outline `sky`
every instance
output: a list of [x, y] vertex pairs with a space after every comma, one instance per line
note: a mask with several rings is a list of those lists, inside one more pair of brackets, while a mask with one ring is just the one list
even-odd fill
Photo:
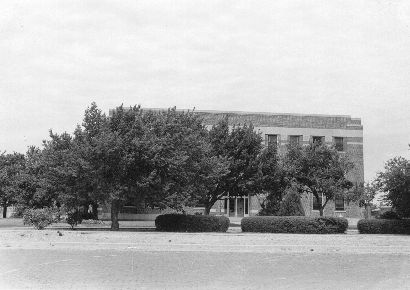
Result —
[[66, 131], [72, 133], [77, 124], [81, 124], [84, 112], [93, 100], [105, 112], [122, 104], [126, 106], [139, 104], [145, 107], [176, 107], [182, 109], [242, 111], [260, 112], [349, 115], [360, 118], [364, 127], [364, 148], [365, 178], [368, 182], [383, 168], [386, 161], [396, 156], [410, 157], [410, 0], [327, 0], [223, 1], [219, 0], [155, 1], [86, 1], [2, 1], [0, 15], [0, 151], [24, 153], [29, 145], [41, 146], [42, 140], [47, 138], [49, 129], [59, 133]]

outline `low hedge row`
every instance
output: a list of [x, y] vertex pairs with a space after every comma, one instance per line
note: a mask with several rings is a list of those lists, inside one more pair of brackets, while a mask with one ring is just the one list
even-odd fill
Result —
[[391, 219], [371, 219], [367, 220], [363, 219], [358, 221], [357, 228], [361, 234], [405, 234], [410, 235], [410, 219], [393, 220]]
[[212, 216], [194, 215], [172, 214], [166, 214], [160, 215], [155, 219], [155, 226], [158, 231], [177, 232], [227, 232], [230, 223], [229, 218], [221, 216]]
[[346, 218], [328, 217], [318, 217], [318, 218], [299, 216], [257, 216], [255, 217], [246, 217], [241, 220], [241, 227], [243, 232], [281, 233], [293, 233], [316, 234], [325, 234], [344, 233], [348, 227], [348, 222]]

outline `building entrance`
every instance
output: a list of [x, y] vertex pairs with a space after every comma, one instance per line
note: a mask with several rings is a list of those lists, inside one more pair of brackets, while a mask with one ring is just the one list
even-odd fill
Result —
[[224, 198], [224, 213], [230, 217], [242, 217], [249, 216], [249, 198], [247, 197], [229, 197]]

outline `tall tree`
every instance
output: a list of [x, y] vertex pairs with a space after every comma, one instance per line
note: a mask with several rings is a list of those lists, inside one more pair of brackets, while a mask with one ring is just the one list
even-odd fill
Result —
[[209, 146], [206, 139], [207, 133], [198, 115], [193, 112], [181, 112], [173, 108], [166, 111], [161, 111], [156, 114], [151, 112], [147, 115], [154, 119], [150, 123], [153, 129], [153, 135], [148, 139], [156, 144], [150, 148], [152, 174], [151, 176], [155, 182], [151, 184], [150, 193], [147, 197], [147, 202], [162, 208], [169, 207], [178, 210], [183, 210], [184, 206], [195, 205], [198, 200], [196, 195], [200, 190], [200, 186], [199, 182], [203, 173], [207, 170], [204, 161], [208, 156]]
[[257, 190], [256, 191], [262, 201], [261, 204], [261, 209], [258, 215], [276, 215], [280, 208], [280, 204], [284, 195], [285, 189], [290, 186], [290, 181], [287, 174], [283, 160], [278, 153], [278, 149], [276, 144], [271, 144], [264, 148], [258, 158], [258, 173], [256, 177]]
[[7, 211], [8, 207], [16, 203], [17, 199], [18, 189], [18, 179], [23, 170], [24, 166], [24, 155], [19, 153], [8, 154], [2, 153], [0, 155], [0, 204], [3, 210], [3, 218], [7, 218]]
[[31, 146], [26, 153], [25, 158], [25, 165], [23, 170], [18, 179], [18, 194], [17, 198], [19, 207], [23, 210], [26, 208], [41, 208], [44, 206], [51, 206], [55, 200], [55, 196], [49, 196], [50, 191], [47, 190], [48, 186], [48, 181], [45, 177], [44, 171], [48, 169], [43, 161], [42, 149], [32, 146]]
[[256, 133], [252, 124], [246, 124], [229, 128], [228, 118], [224, 118], [211, 128], [209, 132], [209, 141], [211, 145], [211, 155], [214, 158], [207, 161], [213, 169], [207, 173], [210, 180], [209, 185], [204, 192], [202, 201], [205, 206], [205, 214], [209, 214], [210, 209], [214, 205], [216, 201], [224, 196], [242, 196], [254, 193], [257, 186], [255, 181], [258, 173], [258, 164], [257, 159], [262, 149], [261, 138], [260, 134]]
[[376, 181], [377, 188], [381, 191], [385, 193], [385, 201], [391, 204], [398, 214], [403, 217], [410, 217], [410, 161], [402, 157], [396, 157], [391, 159], [386, 162], [384, 172], [380, 172], [377, 174]]
[[80, 207], [87, 209], [91, 201], [90, 193], [92, 190], [90, 175], [91, 168], [86, 158], [83, 153], [83, 143], [79, 140], [78, 128], [73, 136], [67, 133], [57, 134], [50, 131], [50, 140], [43, 141], [42, 160], [46, 168], [43, 174], [47, 181], [48, 185], [49, 196], [56, 195], [56, 202], [64, 207], [67, 212], [78, 211]]
[[88, 149], [88, 157], [94, 173], [94, 192], [98, 199], [109, 203], [111, 208], [112, 229], [116, 231], [119, 227], [118, 219], [119, 209], [126, 203], [139, 203], [143, 201], [148, 205], [157, 206], [161, 208], [170, 207], [179, 210], [193, 201], [192, 195], [195, 190], [195, 178], [198, 174], [206, 145], [205, 140], [206, 132], [199, 117], [192, 112], [179, 112], [175, 108], [164, 111], [144, 111], [138, 106], [128, 108], [118, 107], [109, 118], [105, 117], [94, 103], [87, 111], [84, 120], [84, 139]]
[[[133, 190], [133, 185], [138, 180], [132, 180], [132, 172], [137, 172], [142, 164], [135, 164], [135, 157], [137, 152], [132, 151], [132, 140], [135, 139], [135, 145], [138, 145], [138, 134], [142, 135], [143, 127], [140, 121], [141, 112], [139, 107], [134, 107], [127, 111], [120, 107], [111, 118], [107, 118], [94, 103], [86, 111], [83, 124], [84, 130], [84, 143], [85, 149], [88, 153], [88, 161], [90, 162], [93, 173], [93, 191], [95, 195], [100, 201], [109, 203], [111, 208], [111, 227], [114, 231], [119, 229], [118, 216], [122, 203], [127, 201]], [[137, 165], [133, 169], [132, 165]]]
[[319, 212], [323, 217], [323, 211], [329, 200], [333, 200], [337, 197], [345, 197], [349, 189], [354, 185], [346, 178], [347, 172], [353, 168], [353, 164], [347, 158], [340, 155], [335, 149], [324, 144], [323, 145], [314, 143], [307, 146], [289, 146], [285, 159], [288, 166], [288, 174], [293, 177], [295, 181], [299, 184], [301, 189], [312, 194], [318, 200], [324, 199], [320, 205]]

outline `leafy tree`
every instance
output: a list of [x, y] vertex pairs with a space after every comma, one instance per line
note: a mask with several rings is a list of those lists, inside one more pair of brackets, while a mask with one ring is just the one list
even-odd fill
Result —
[[22, 211], [28, 208], [42, 208], [43, 206], [50, 207], [53, 205], [53, 198], [49, 197], [46, 190], [47, 186], [47, 181], [44, 177], [44, 172], [46, 168], [42, 158], [42, 150], [31, 145], [26, 153], [25, 158], [25, 165], [18, 179], [18, 191], [17, 202]]
[[18, 188], [18, 179], [23, 170], [24, 166], [24, 155], [19, 153], [8, 154], [2, 153], [0, 155], [0, 204], [3, 209], [3, 218], [7, 218], [7, 208], [17, 202]]
[[278, 154], [276, 145], [269, 145], [268, 147], [264, 148], [258, 158], [258, 166], [257, 183], [258, 187], [256, 191], [259, 196], [260, 194], [262, 201], [259, 215], [277, 215], [285, 190], [290, 184], [290, 180], [289, 180], [285, 170], [285, 165], [282, 158]]
[[410, 161], [402, 157], [395, 157], [395, 158], [388, 160], [385, 165], [385, 171], [377, 173], [376, 181], [376, 185], [379, 190], [385, 193], [385, 200], [391, 204], [398, 214], [402, 217], [410, 217]]
[[202, 193], [203, 196], [202, 201], [205, 206], [205, 214], [209, 214], [211, 208], [215, 202], [225, 196], [242, 196], [252, 194], [257, 187], [256, 181], [258, 172], [258, 164], [257, 160], [262, 148], [261, 142], [262, 140], [260, 134], [256, 133], [252, 124], [245, 124], [241, 126], [234, 126], [230, 130], [227, 117], [212, 127], [209, 132], [209, 142], [211, 146], [210, 153], [212, 157], [207, 160], [209, 169], [207, 177], [209, 182]]
[[[148, 136], [147, 141], [156, 144], [147, 152], [150, 156], [151, 182], [149, 193], [145, 199], [150, 204], [163, 208], [168, 207], [173, 208], [179, 211], [183, 211], [184, 206], [192, 206], [198, 203], [198, 194], [203, 188], [201, 182], [207, 175], [209, 169], [207, 162], [208, 160], [210, 147], [206, 140], [207, 132], [202, 123], [202, 119], [193, 112], [179, 112], [174, 108], [156, 113], [151, 112], [145, 113], [149, 120], [147, 123], [153, 128]], [[209, 177], [206, 181], [210, 181]]]
[[377, 187], [372, 183], [355, 183], [355, 185], [347, 192], [345, 196], [347, 201], [350, 202], [350, 201], [359, 202], [359, 206], [360, 206], [365, 208], [365, 219], [369, 219], [371, 215], [371, 206], [373, 205], [372, 201], [373, 201], [377, 193]]
[[24, 169], [19, 177], [18, 184], [18, 188], [19, 192], [18, 197], [19, 206], [25, 209], [31, 208], [38, 209], [55, 206], [63, 207], [67, 213], [74, 210], [78, 211], [80, 207], [88, 206], [90, 199], [89, 195], [90, 185], [89, 172], [91, 171], [82, 155], [81, 157], [77, 139], [68, 133], [56, 134], [50, 131], [49, 139], [43, 141], [42, 149], [30, 147], [26, 155], [26, 161]]
[[157, 206], [161, 208], [170, 207], [182, 211], [184, 206], [194, 202], [194, 196], [196, 181], [206, 149], [205, 137], [207, 133], [198, 116], [192, 112], [177, 112], [175, 108], [164, 111], [144, 111], [138, 106], [126, 109], [121, 106], [117, 108], [109, 118], [102, 114], [94, 103], [86, 112], [83, 125], [84, 130], [79, 133], [84, 142], [89, 162], [93, 170], [93, 195], [100, 201], [109, 203], [111, 208], [112, 230], [118, 229], [118, 216], [121, 206], [127, 203], [137, 204], [144, 201], [146, 205]]
[[288, 173], [300, 187], [301, 190], [311, 193], [319, 200], [322, 196], [326, 199], [319, 207], [320, 216], [323, 216], [323, 211], [328, 201], [338, 197], [345, 197], [349, 189], [354, 185], [346, 178], [347, 172], [353, 168], [353, 164], [346, 158], [341, 156], [333, 147], [329, 147], [325, 145], [315, 143], [307, 146], [289, 146], [285, 159], [285, 162], [289, 165], [287, 169]]
[[62, 206], [67, 213], [77, 212], [81, 215], [84, 211], [93, 200], [90, 194], [92, 192], [91, 177], [91, 167], [84, 153], [83, 143], [79, 140], [78, 131], [73, 136], [67, 133], [57, 134], [50, 132], [50, 140], [44, 141], [42, 153], [43, 161], [46, 167], [44, 171], [44, 176], [47, 181], [48, 196], [53, 196], [58, 204]]
[[135, 163], [135, 159], [131, 150], [131, 139], [137, 138], [136, 133], [142, 130], [142, 125], [138, 119], [140, 112], [139, 107], [135, 107], [127, 112], [121, 107], [111, 119], [107, 118], [95, 104], [86, 110], [83, 124], [84, 128], [84, 132], [80, 132], [81, 129], [77, 129], [77, 136], [83, 136], [83, 150], [88, 153], [87, 159], [90, 164], [93, 178], [92, 189], [94, 194], [100, 201], [109, 203], [111, 207], [111, 228], [117, 231], [119, 227], [118, 220], [118, 215], [122, 202], [125, 202], [132, 194], [134, 183], [132, 180], [132, 171], [136, 172], [142, 164], [137, 164], [136, 168], [131, 168]]
[[213, 205], [216, 201], [218, 196], [220, 198], [223, 194], [219, 193], [218, 195], [220, 185], [229, 172], [229, 163], [225, 157], [219, 156], [213, 156], [208, 150], [208, 154], [204, 155], [202, 159], [199, 164], [199, 170], [197, 171], [197, 175], [194, 181], [194, 185], [196, 189], [193, 196], [193, 201], [191, 204], [199, 203], [204, 204], [205, 209], [204, 214], [208, 216]]

